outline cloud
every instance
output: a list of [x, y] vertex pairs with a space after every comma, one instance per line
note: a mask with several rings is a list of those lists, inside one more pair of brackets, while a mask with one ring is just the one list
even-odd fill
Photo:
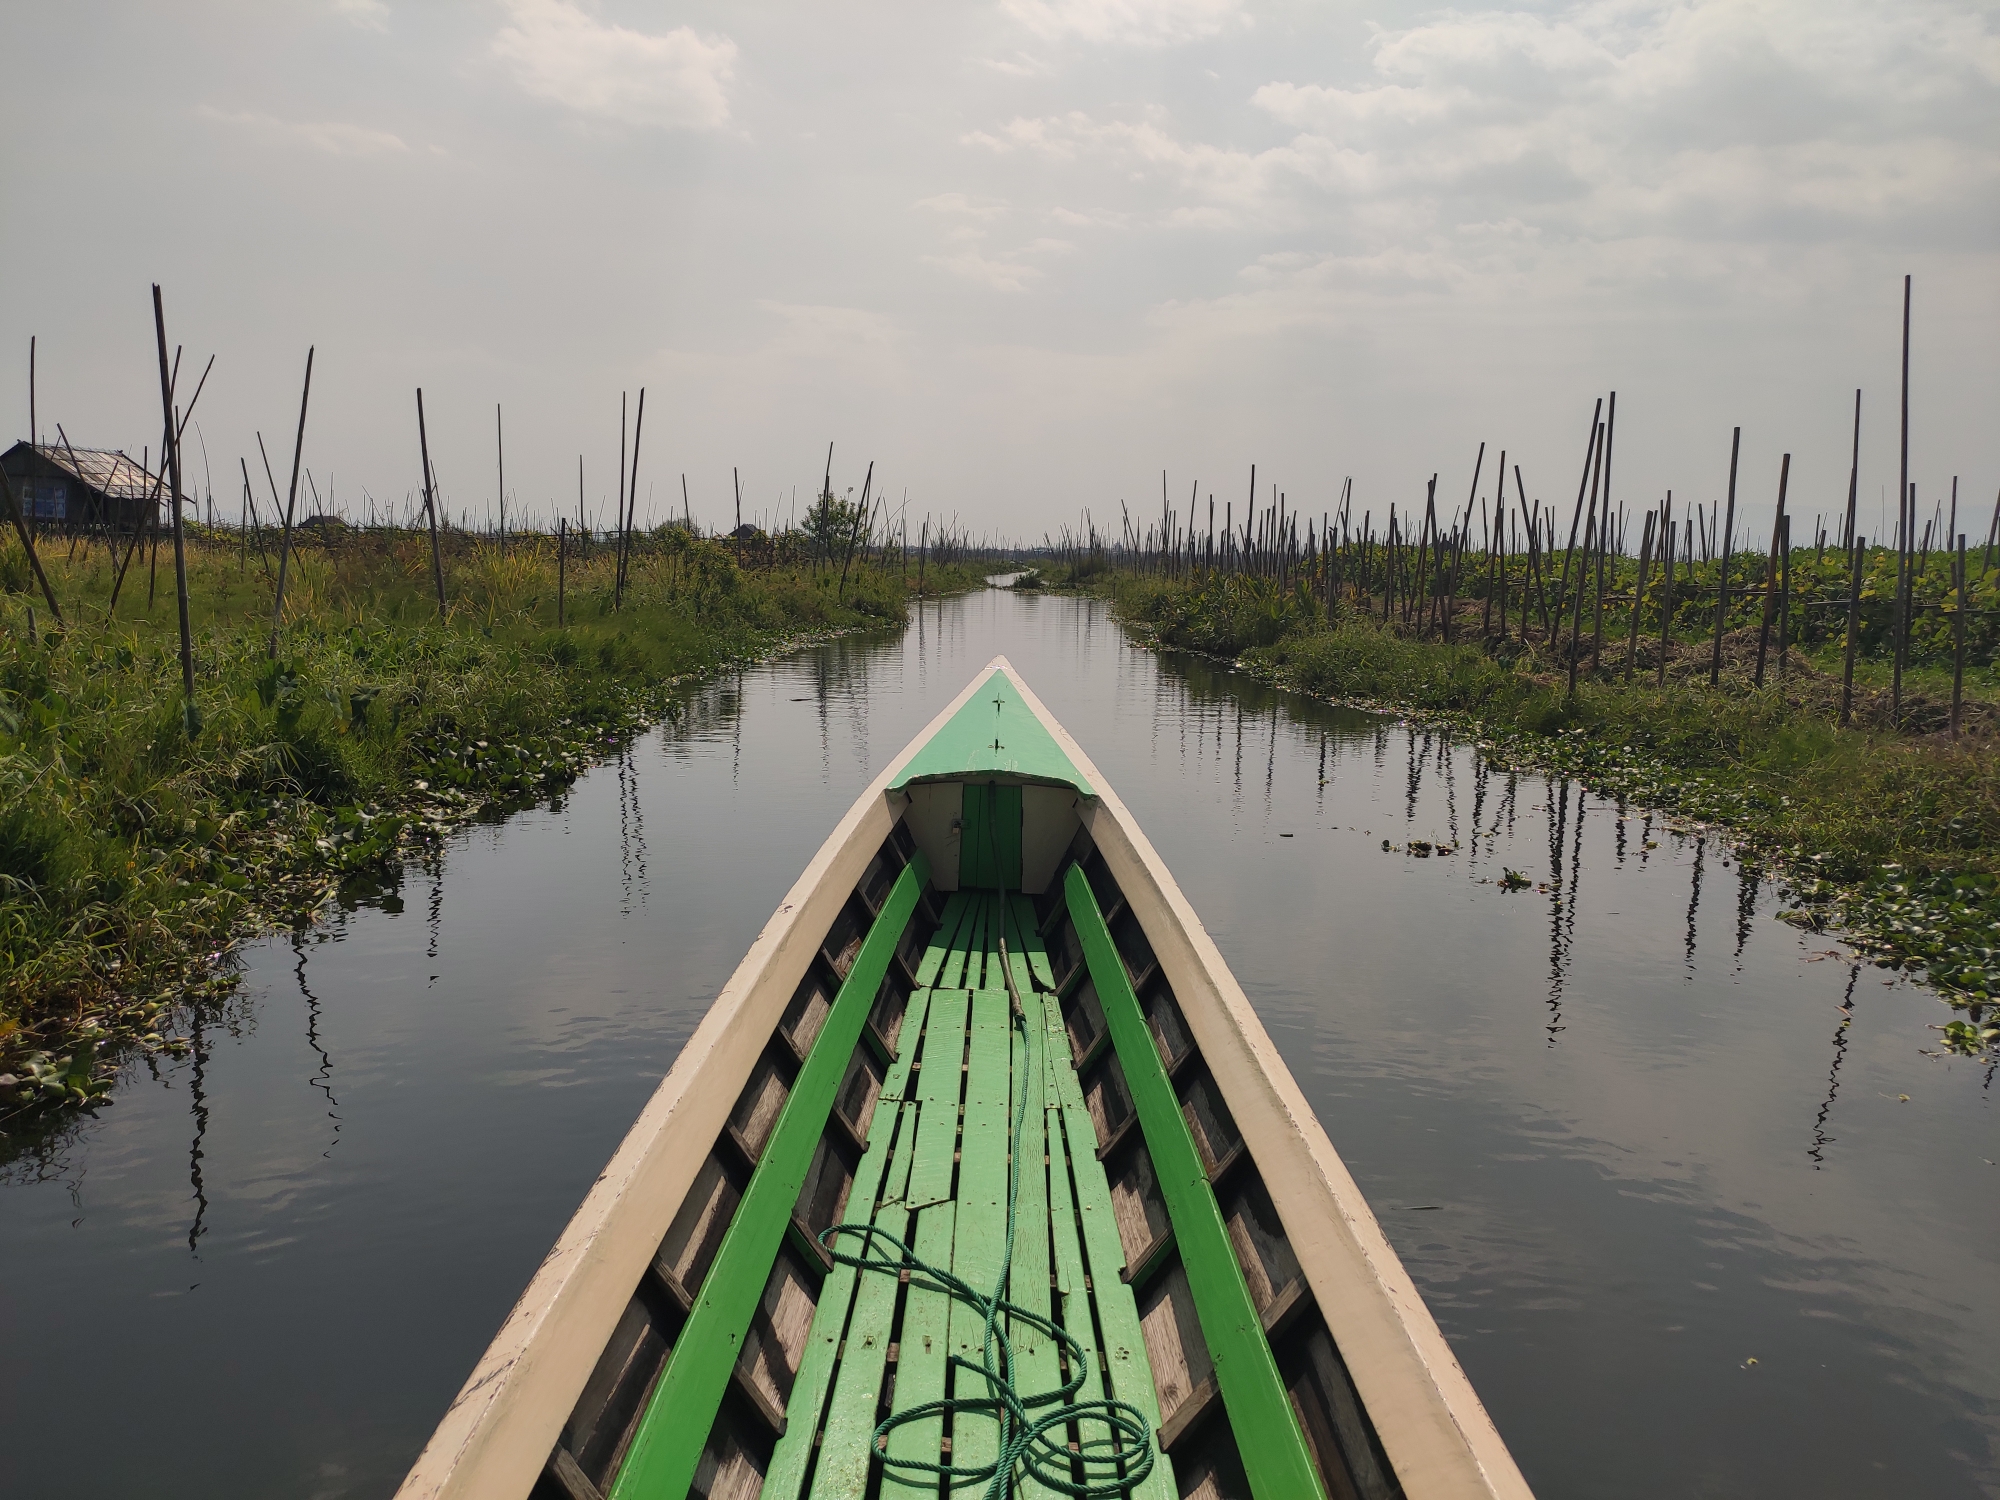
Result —
[[228, 112], [204, 104], [195, 111], [200, 118], [241, 129], [267, 141], [302, 144], [329, 155], [341, 157], [371, 157], [408, 153], [409, 146], [393, 133], [345, 122], [294, 122], [255, 112]]
[[1462, 225], [1515, 220], [1533, 228], [1544, 248], [1568, 237], [1604, 245], [1628, 238], [1683, 238], [1691, 244], [1810, 237], [1921, 216], [1968, 248], [2000, 183], [2000, 159], [1982, 145], [2000, 131], [2000, 37], [1945, 5], [1911, 5], [1888, 11], [1861, 3], [1593, 3], [1544, 14], [1446, 12], [1413, 28], [1375, 32], [1367, 72], [1351, 83], [1269, 81], [1250, 95], [1254, 113], [1294, 133], [1265, 148], [1187, 139], [1160, 107], [1115, 119], [1083, 111], [1015, 119], [962, 139], [995, 154], [1033, 154], [1100, 184], [1099, 197], [1142, 203], [1144, 221], [1177, 228], [1318, 230], [1344, 255], [1446, 243]]
[[1170, 45], [1212, 37], [1236, 20], [1248, 24], [1240, 0], [1002, 0], [1002, 11], [1043, 41], [1077, 40], [1090, 43], [1144, 46]]
[[983, 221], [1003, 216], [1008, 210], [1007, 204], [1001, 201], [977, 199], [962, 192], [947, 192], [920, 200], [914, 205], [939, 214], [961, 216]]
[[686, 26], [656, 36], [601, 21], [570, 0], [505, 0], [510, 22], [493, 38], [492, 54], [511, 68], [516, 82], [527, 92], [583, 114], [631, 125], [712, 130], [725, 126], [730, 116], [728, 93], [737, 54], [737, 45], [726, 37], [704, 39]]
[[364, 29], [381, 31], [386, 30], [390, 10], [384, 0], [332, 0], [332, 11]]

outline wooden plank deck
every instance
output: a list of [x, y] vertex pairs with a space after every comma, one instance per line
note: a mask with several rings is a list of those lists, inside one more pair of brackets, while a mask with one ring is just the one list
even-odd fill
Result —
[[[1125, 1284], [1110, 1198], [1031, 913], [989, 894], [959, 892], [917, 971], [918, 989], [868, 1135], [868, 1151], [844, 1215], [909, 1242], [918, 1260], [950, 1271], [983, 1296], [993, 1295], [1005, 1271], [1009, 1299], [1067, 1329], [1086, 1352], [1078, 1371], [1048, 1335], [1019, 1319], [1004, 1329], [1012, 1351], [1011, 1384], [1023, 1399], [1055, 1392], [1071, 1374], [1084, 1377], [1074, 1401], [1118, 1399], [1135, 1405], [1157, 1427], [1156, 1402], [1133, 1294]], [[986, 1327], [979, 1311], [912, 1276], [840, 1267], [826, 1284], [765, 1496], [860, 1496], [877, 1466], [874, 1435], [884, 1417], [945, 1399], [977, 1400], [990, 1394], [983, 1376], [950, 1360], [982, 1362]], [[982, 1410], [957, 1410], [895, 1425], [885, 1444], [891, 1459], [974, 1470], [999, 1458], [1000, 1425]], [[882, 1468], [883, 1497], [934, 1496], [937, 1477]], [[1155, 1439], [1154, 1474], [1135, 1494], [1172, 1498], [1173, 1474]], [[1019, 1170], [1013, 1261], [1003, 1268], [1011, 1168]], [[1057, 1444], [1109, 1437], [1102, 1422], [1071, 1423]], [[893, 1247], [846, 1234], [835, 1248], [893, 1258]], [[1013, 1128], [1024, 1114], [1019, 1162], [1009, 1161]], [[1025, 1480], [1012, 1493], [1038, 1497], [1052, 1493]], [[1057, 1404], [1046, 1401], [1029, 1409], [1032, 1421]], [[1025, 1024], [1014, 1024], [1014, 994], [1021, 1002]]]

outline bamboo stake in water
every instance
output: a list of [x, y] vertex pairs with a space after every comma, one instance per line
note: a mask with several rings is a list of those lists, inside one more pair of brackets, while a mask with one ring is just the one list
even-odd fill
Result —
[[558, 628], [565, 627], [567, 524], [567, 518], [559, 518], [558, 532]]

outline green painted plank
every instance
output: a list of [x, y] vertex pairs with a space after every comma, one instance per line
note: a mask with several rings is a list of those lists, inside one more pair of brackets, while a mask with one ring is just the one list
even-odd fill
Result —
[[[1009, 998], [1003, 990], [972, 993], [969, 1030], [968, 1069], [957, 1188], [957, 1219], [951, 1270], [982, 1297], [997, 1290], [1004, 1268], [1011, 1119], [1009, 1113], [1014, 1045]], [[991, 1464], [999, 1457], [998, 1424], [981, 1413], [961, 1410], [954, 1423], [953, 1467], [972, 1468]], [[952, 1304], [949, 1322], [950, 1353], [976, 1365], [981, 1361], [986, 1321], [980, 1311], [959, 1300]], [[978, 1375], [960, 1368], [954, 1393], [961, 1399], [985, 1398], [990, 1390]]]
[[1249, 1483], [1258, 1500], [1291, 1500], [1325, 1493], [1255, 1309], [1208, 1178], [1095, 897], [1081, 868], [1072, 864], [1065, 881], [1065, 895], [1144, 1134]]
[[762, 1295], [791, 1214], [862, 1029], [930, 870], [921, 850], [900, 873], [869, 932], [788, 1095], [677, 1343], [669, 1356], [611, 1492], [613, 1500], [635, 1500], [647, 1496], [683, 1497], [692, 1482], [750, 1320]]
[[1015, 895], [1008, 898], [1008, 947], [1016, 988], [1024, 997], [1037, 988], [1051, 991], [1055, 988], [1052, 970], [1040, 938], [1034, 927], [1032, 907], [1025, 897]]
[[[905, 1410], [943, 1399], [945, 1393], [950, 1301], [948, 1293], [923, 1288], [912, 1279], [905, 1306], [892, 1410]], [[928, 1265], [949, 1265], [953, 1251], [956, 1204], [946, 1201], [918, 1210], [913, 1253]], [[889, 1435], [888, 1453], [891, 1458], [936, 1464], [941, 1461], [942, 1414], [924, 1417], [898, 1425]], [[906, 1481], [890, 1481], [883, 1485], [883, 1494], [902, 1498], [928, 1493]]]
[[[917, 1086], [919, 1120], [906, 1203], [917, 1211], [913, 1252], [928, 1265], [950, 1265], [956, 1208], [950, 1197], [963, 1081], [962, 1066], [970, 999], [964, 991], [942, 991], [934, 995]], [[945, 1389], [949, 1295], [912, 1283], [907, 1293], [892, 1409], [899, 1410], [942, 1398]], [[890, 1452], [894, 1457], [939, 1461], [942, 1417], [901, 1425], [891, 1433]]]
[[951, 1199], [952, 1155], [955, 1148], [962, 1077], [960, 1070], [968, 1010], [966, 992], [941, 990], [934, 993], [916, 1092], [919, 1101], [915, 1153], [907, 1195], [908, 1206], [916, 1208]]
[[[864, 1490], [872, 1461], [870, 1446], [900, 1286], [898, 1276], [872, 1270], [860, 1275], [832, 1396], [828, 1405], [811, 1494], [831, 1500], [847, 1500]], [[914, 1102], [900, 1106], [905, 1119], [883, 1187], [883, 1200], [871, 1222], [899, 1240], [907, 1240], [912, 1219], [904, 1194], [914, 1154], [915, 1125], [919, 1107]], [[846, 1252], [886, 1257], [894, 1253], [885, 1245], [865, 1246], [858, 1237], [846, 1237]], [[768, 1476], [763, 1495], [772, 1494]]]
[[[838, 1263], [825, 1279], [787, 1407], [787, 1430], [774, 1449], [762, 1492], [763, 1500], [791, 1500], [798, 1495], [830, 1388], [859, 1273], [853, 1267]], [[885, 1203], [901, 1203], [913, 1150], [915, 1111], [902, 1105], [917, 1039], [923, 1033], [931, 992], [922, 989], [913, 993], [905, 1020], [905, 1034], [913, 1040], [890, 1066], [870, 1127], [867, 1150], [859, 1164], [849, 1196], [850, 1210], [865, 1210], [880, 1195]], [[888, 1280], [876, 1272], [870, 1280]]]
[[1106, 1175], [1096, 1155], [1097, 1136], [1070, 1055], [1059, 1004], [1052, 996], [1046, 1001], [1051, 1023], [1049, 1064], [1061, 1106], [1075, 1188], [1078, 1228], [1102, 1334], [1107, 1393], [1139, 1409], [1154, 1432], [1155, 1463], [1150, 1475], [1132, 1494], [1145, 1500], [1174, 1500], [1175, 1489], [1170, 1462], [1157, 1448], [1158, 1400], [1132, 1290], [1121, 1278], [1124, 1256]]
[[965, 918], [953, 940], [951, 950], [940, 971], [938, 989], [966, 989], [965, 976], [970, 954], [976, 950], [984, 917], [984, 901], [975, 893], [961, 892], [965, 902]]
[[[1050, 1281], [1050, 1204], [1047, 1130], [1046, 1023], [1026, 986], [1016, 981], [1026, 1003], [1025, 1038], [1014, 1080], [1026, 1098], [1017, 1097], [1010, 1109], [1025, 1109], [1019, 1158], [1015, 1242], [1007, 1294], [1011, 1303], [1046, 1319], [1053, 1315]], [[1058, 1390], [1062, 1384], [1057, 1347], [1048, 1334], [1022, 1319], [1013, 1319], [1009, 1330], [1015, 1387], [1023, 1401]], [[1016, 1493], [1028, 1498], [1057, 1495], [1031, 1478], [1022, 1477]], [[1028, 1407], [1031, 1422], [1048, 1412], [1049, 1404]], [[1021, 969], [1025, 967], [1010, 937], [1010, 957]]]
[[947, 899], [937, 932], [933, 935], [914, 975], [919, 987], [933, 986], [941, 967], [950, 953], [952, 944], [965, 918], [969, 902], [964, 892], [955, 892]]
[[1086, 779], [1024, 700], [1017, 683], [1004, 671], [995, 671], [955, 714], [921, 747], [891, 784], [891, 790], [921, 780], [957, 780], [996, 773], [1029, 781], [1067, 785], [1089, 797], [1096, 795]]
[[985, 889], [1018, 889], [1021, 882], [1022, 795], [1019, 785], [967, 782], [963, 787], [959, 878], [961, 887]]

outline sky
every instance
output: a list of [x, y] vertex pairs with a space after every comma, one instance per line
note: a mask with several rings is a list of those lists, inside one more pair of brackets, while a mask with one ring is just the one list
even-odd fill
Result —
[[895, 513], [1023, 539], [1162, 505], [1244, 509], [1251, 476], [1308, 515], [1333, 507], [1351, 476], [1354, 514], [1421, 505], [1432, 474], [1446, 505], [1492, 494], [1501, 449], [1531, 498], [1570, 508], [1597, 398], [1618, 392], [1613, 500], [1714, 504], [1726, 489], [1732, 428], [1743, 427], [1739, 511], [1767, 528], [1786, 451], [1795, 516], [1845, 507], [1855, 389], [1863, 389], [1860, 530], [1879, 536], [1897, 472], [1902, 277], [1914, 277], [1909, 465], [1925, 516], [1959, 476], [1963, 530], [1983, 540], [2000, 482], [2000, 5], [1903, 0], [1630, 0], [1463, 10], [1368, 0], [994, 0], [949, 4], [668, 4], [650, 0], [109, 0], [0, 10], [0, 159], [10, 223], [0, 293], [0, 406], [9, 440], [27, 432], [29, 337], [37, 337], [37, 420], [80, 446], [157, 447], [161, 420], [150, 284], [190, 371], [216, 356], [187, 444], [189, 481], [236, 515], [245, 457], [267, 507], [258, 433], [284, 486], [308, 346], [316, 350], [303, 459], [328, 506], [401, 505], [419, 482], [417, 387], [447, 512], [491, 515], [496, 499], [495, 405], [502, 409], [509, 511], [547, 518], [559, 507], [605, 516], [617, 482], [620, 393], [648, 392], [638, 478], [642, 519], [689, 507], [703, 525], [730, 525], [734, 468], [750, 519], [787, 519], [831, 467], [837, 492], [873, 477]]

